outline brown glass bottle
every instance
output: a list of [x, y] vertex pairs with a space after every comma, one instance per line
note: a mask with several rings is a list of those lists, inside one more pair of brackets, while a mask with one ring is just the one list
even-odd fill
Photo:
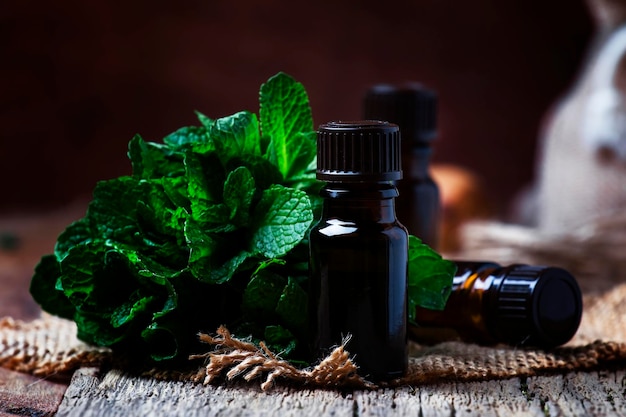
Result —
[[503, 343], [518, 346], [534, 346], [550, 348], [564, 344], [574, 336], [580, 323], [582, 314], [582, 298], [580, 289], [572, 274], [561, 268], [517, 264], [504, 267], [492, 262], [457, 262], [458, 270], [454, 279], [452, 291], [444, 310], [438, 311], [417, 308], [416, 313], [417, 326], [409, 326], [410, 338], [419, 341], [440, 341], [456, 335], [466, 341], [487, 344]]
[[403, 180], [398, 182], [399, 197], [397, 201], [397, 214], [410, 233], [420, 238], [423, 242], [436, 249], [439, 243], [438, 237], [440, 224], [441, 206], [439, 188], [430, 175], [429, 167], [432, 150], [431, 145], [437, 134], [436, 127], [437, 99], [434, 92], [417, 83], [407, 83], [397, 86], [382, 84], [373, 86], [367, 91], [363, 100], [363, 114], [366, 119], [384, 120], [399, 125], [402, 139], [402, 164], [405, 174]]
[[402, 376], [406, 371], [408, 358], [407, 343], [407, 290], [408, 232], [396, 219], [395, 202], [398, 193], [393, 181], [401, 178], [399, 129], [397, 125], [384, 122], [358, 121], [354, 122], [333, 122], [320, 126], [318, 133], [318, 161], [317, 178], [327, 183], [320, 192], [324, 199], [322, 218], [310, 231], [310, 253], [311, 271], [309, 296], [312, 349], [316, 355], [324, 355], [325, 351], [341, 343], [346, 336], [352, 336], [346, 348], [353, 355], [362, 375], [378, 381]]

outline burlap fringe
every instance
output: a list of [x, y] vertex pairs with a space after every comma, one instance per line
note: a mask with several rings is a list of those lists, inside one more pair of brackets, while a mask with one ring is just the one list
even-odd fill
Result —
[[299, 369], [269, 350], [262, 341], [260, 347], [234, 338], [226, 328], [222, 326], [217, 331], [216, 337], [201, 333], [199, 337], [202, 342], [214, 346], [218, 349], [203, 355], [194, 355], [190, 359], [208, 358], [210, 362], [192, 379], [196, 381], [202, 380], [206, 384], [213, 382], [225, 372], [227, 380], [232, 380], [240, 377], [249, 382], [256, 378], [263, 378], [261, 385], [262, 390], [268, 390], [278, 378], [293, 383], [315, 387], [334, 388], [371, 388], [375, 386], [357, 374], [357, 367], [344, 348], [345, 343], [335, 348], [328, 356], [312, 369]]

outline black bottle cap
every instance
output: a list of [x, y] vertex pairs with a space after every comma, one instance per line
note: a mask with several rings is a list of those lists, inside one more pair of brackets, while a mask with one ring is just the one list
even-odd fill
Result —
[[500, 282], [494, 282], [494, 291], [489, 296], [487, 318], [487, 326], [494, 339], [514, 345], [526, 345], [550, 348], [564, 344], [572, 338], [578, 329], [582, 315], [582, 297], [580, 289], [574, 277], [564, 269], [553, 267], [542, 267], [523, 265], [515, 265], [504, 269], [505, 273], [496, 278]]
[[401, 148], [399, 127], [393, 123], [371, 120], [362, 121], [336, 121], [321, 125], [317, 133], [317, 179], [327, 181], [361, 182], [368, 181], [394, 181], [402, 178], [401, 163]]
[[399, 125], [406, 146], [423, 145], [428, 145], [436, 138], [437, 98], [434, 92], [417, 83], [409, 83], [398, 86], [383, 84], [373, 86], [366, 92], [363, 102], [363, 115], [367, 119], [385, 120]]

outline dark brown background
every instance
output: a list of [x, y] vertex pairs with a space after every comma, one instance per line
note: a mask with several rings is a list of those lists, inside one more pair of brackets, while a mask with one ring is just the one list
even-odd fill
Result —
[[503, 207], [524, 184], [532, 180], [536, 138], [541, 120], [548, 109], [572, 82], [593, 30], [584, 2], [576, 0], [379, 1], [333, 0], [300, 3], [283, 0], [253, 1], [91, 1], [3, 0], [0, 4], [0, 175], [3, 180], [0, 212], [55, 207], [89, 195], [96, 181], [130, 173], [125, 147], [135, 132], [154, 142], [184, 124], [195, 123], [194, 109], [216, 118], [246, 109], [258, 112], [257, 97], [259, 85], [278, 71], [288, 72], [308, 89], [316, 125], [334, 119], [359, 119], [362, 94], [372, 83], [418, 81], [438, 91], [440, 98], [440, 135], [436, 145], [435, 161], [459, 164], [478, 172], [485, 180], [494, 202]]

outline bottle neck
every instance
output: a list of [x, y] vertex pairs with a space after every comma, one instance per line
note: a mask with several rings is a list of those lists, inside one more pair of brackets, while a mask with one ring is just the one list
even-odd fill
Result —
[[487, 294], [493, 290], [494, 281], [499, 281], [504, 273], [504, 269], [497, 264], [489, 262], [457, 262], [458, 269], [453, 281], [453, 288], [444, 310], [439, 311], [417, 308], [416, 313], [416, 321], [420, 326], [429, 327], [439, 327], [453, 329], [466, 339], [483, 342], [493, 342], [486, 322], [485, 309]]
[[322, 218], [331, 218], [348, 219], [356, 221], [373, 221], [381, 223], [396, 223], [395, 199], [398, 195], [398, 191], [395, 185], [390, 182], [370, 183], [337, 183], [329, 182], [321, 189], [320, 194], [324, 199]]

